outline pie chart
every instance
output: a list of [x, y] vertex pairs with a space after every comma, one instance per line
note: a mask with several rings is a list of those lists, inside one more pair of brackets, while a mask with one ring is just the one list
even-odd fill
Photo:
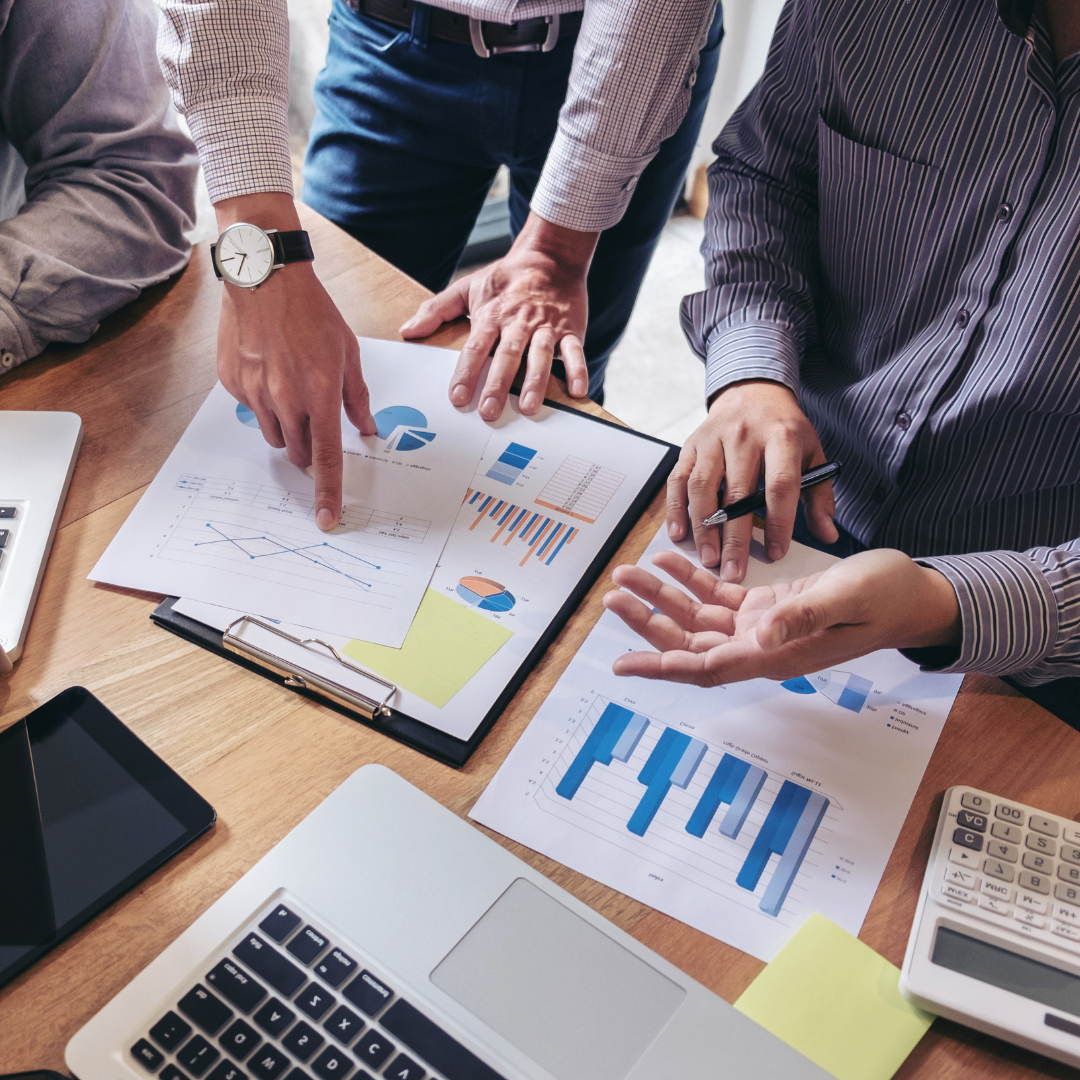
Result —
[[420, 449], [435, 439], [435, 432], [427, 430], [427, 421], [425, 415], [417, 409], [403, 405], [396, 405], [379, 410], [374, 416], [379, 438], [387, 440], [385, 450], [410, 451]]
[[237, 404], [236, 411], [236, 415], [239, 421], [246, 426], [259, 431], [259, 426], [258, 421], [254, 412], [242, 404]]
[[456, 589], [457, 594], [468, 603], [476, 606], [482, 610], [505, 612], [513, 608], [516, 602], [515, 598], [502, 584], [490, 579], [474, 576], [467, 576], [460, 579]]

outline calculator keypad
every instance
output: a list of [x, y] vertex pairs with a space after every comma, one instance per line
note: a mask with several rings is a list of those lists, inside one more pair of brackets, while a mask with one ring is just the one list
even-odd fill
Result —
[[938, 903], [990, 922], [1025, 938], [1038, 938], [1074, 952], [1080, 952], [1080, 824], [1040, 813], [986, 794], [968, 791], [954, 794], [949, 809], [955, 815], [942, 838], [931, 893]]

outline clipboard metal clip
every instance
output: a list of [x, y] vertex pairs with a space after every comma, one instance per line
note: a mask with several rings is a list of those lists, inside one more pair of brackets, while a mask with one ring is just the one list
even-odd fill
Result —
[[[357, 664], [341, 654], [331, 645], [317, 638], [301, 639], [250, 615], [244, 615], [230, 623], [223, 633], [222, 644], [225, 650], [249, 659], [283, 677], [285, 685], [314, 692], [349, 709], [357, 711], [368, 720], [391, 717], [389, 702], [398, 689], [396, 685]], [[317, 645], [328, 651], [337, 662], [384, 688], [386, 692], [381, 701], [302, 668], [293, 665], [274, 654], [240, 637], [234, 630], [244, 624], [252, 624], [289, 642], [307, 649]]]

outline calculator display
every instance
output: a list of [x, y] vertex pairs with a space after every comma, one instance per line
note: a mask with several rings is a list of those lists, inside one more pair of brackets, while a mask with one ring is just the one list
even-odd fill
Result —
[[968, 936], [942, 926], [937, 930], [932, 958], [933, 963], [1005, 990], [1080, 1017], [1080, 977], [1005, 949]]

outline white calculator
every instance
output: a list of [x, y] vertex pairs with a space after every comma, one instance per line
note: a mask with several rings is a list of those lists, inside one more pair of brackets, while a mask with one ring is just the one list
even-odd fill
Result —
[[899, 983], [904, 996], [924, 1009], [1080, 1068], [1080, 824], [970, 787], [954, 786], [946, 792]]

